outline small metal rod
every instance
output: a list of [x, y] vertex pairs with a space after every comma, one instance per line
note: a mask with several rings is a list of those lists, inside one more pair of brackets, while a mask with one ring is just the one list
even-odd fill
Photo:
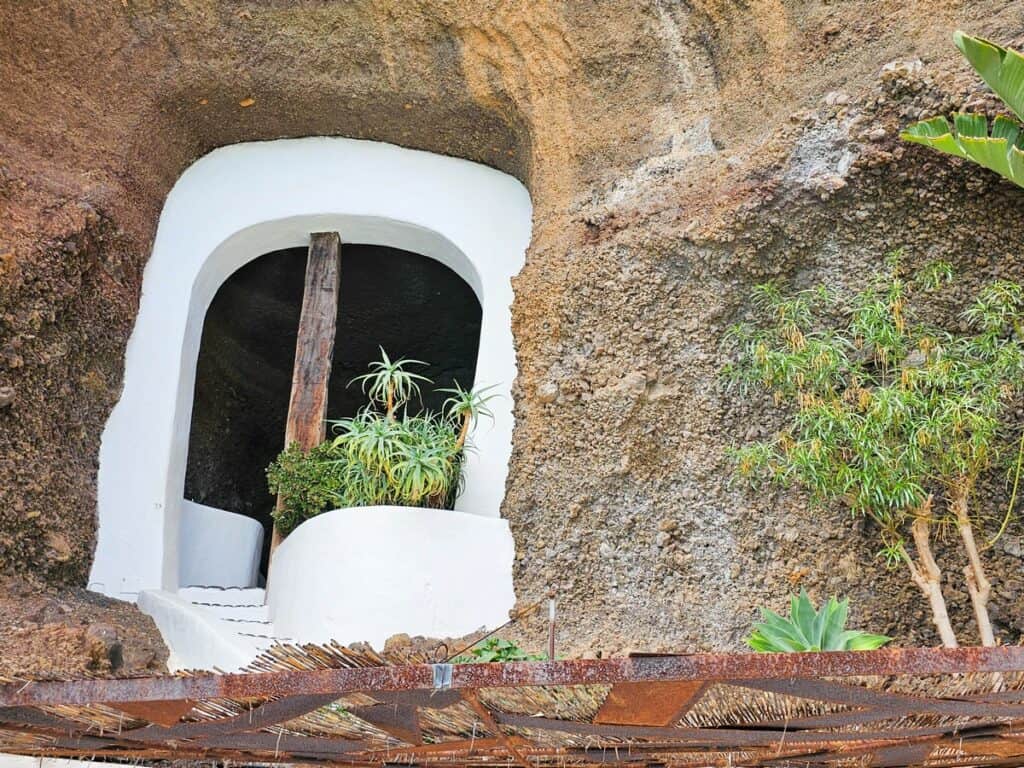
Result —
[[556, 624], [556, 605], [553, 593], [549, 593], [549, 616], [548, 639], [548, 661], [555, 661], [555, 646]]
[[541, 605], [541, 601], [537, 601], [518, 611], [512, 612], [508, 621], [501, 625], [491, 630], [460, 650], [450, 654], [443, 660], [446, 662], [451, 662], [455, 659], [487, 639], [513, 624], [524, 616], [536, 610]]

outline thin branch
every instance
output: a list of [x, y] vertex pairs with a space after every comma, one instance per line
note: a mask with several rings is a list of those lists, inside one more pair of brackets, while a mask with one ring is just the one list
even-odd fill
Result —
[[956, 516], [957, 524], [969, 562], [964, 571], [968, 590], [978, 627], [981, 644], [986, 647], [994, 647], [996, 643], [987, 605], [991, 592], [991, 584], [986, 575], [980, 557], [968, 511], [968, 499], [971, 483], [967, 480], [961, 480], [953, 486], [951, 493], [951, 506]]
[[[929, 601], [933, 616], [933, 621], [945, 647], [952, 648], [958, 647], [958, 643], [950, 621], [944, 597], [941, 588], [941, 572], [932, 553], [929, 540], [931, 519], [930, 513], [933, 500], [930, 495], [922, 505], [911, 527], [919, 562], [910, 567], [915, 582]], [[909, 555], [905, 557], [910, 561]]]

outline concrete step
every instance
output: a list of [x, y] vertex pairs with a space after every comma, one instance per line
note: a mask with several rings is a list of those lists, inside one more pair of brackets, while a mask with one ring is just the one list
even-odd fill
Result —
[[245, 606], [252, 607], [265, 606], [265, 590], [261, 588], [237, 588], [203, 587], [181, 587], [177, 592], [179, 596], [197, 605], [220, 606]]
[[139, 607], [154, 618], [171, 652], [170, 666], [174, 669], [218, 668], [227, 671], [237, 671], [277, 642], [292, 642], [276, 635], [264, 598], [264, 589], [225, 589], [205, 587], [189, 587], [173, 592], [154, 590], [140, 594]]

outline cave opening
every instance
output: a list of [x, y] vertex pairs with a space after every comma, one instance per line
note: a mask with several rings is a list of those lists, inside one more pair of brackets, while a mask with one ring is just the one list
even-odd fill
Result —
[[[270, 251], [233, 272], [219, 288], [206, 313], [198, 355], [185, 480], [185, 499], [259, 520], [264, 529], [261, 570], [265, 575], [275, 499], [267, 489], [265, 469], [283, 447], [305, 273], [307, 247]], [[435, 390], [459, 384], [468, 388], [474, 383], [481, 328], [481, 305], [472, 288], [455, 272], [437, 260], [397, 248], [362, 244], [342, 245], [341, 276], [334, 355], [328, 391], [328, 419], [352, 416], [367, 403], [358, 383], [350, 384], [384, 348], [390, 356], [421, 360], [430, 364], [418, 370], [434, 382], [423, 387], [423, 407], [437, 411], [447, 396]]]

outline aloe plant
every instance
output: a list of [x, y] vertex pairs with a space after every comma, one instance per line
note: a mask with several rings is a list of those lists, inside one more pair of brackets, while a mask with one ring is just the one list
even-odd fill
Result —
[[[984, 114], [954, 113], [952, 125], [945, 116], [937, 116], [910, 125], [901, 135], [904, 140], [921, 144], [951, 155], [970, 160], [1001, 175], [1018, 186], [1024, 186], [1024, 135], [1018, 122], [1005, 116], [997, 116], [991, 123]], [[1020, 53], [992, 42], [957, 31], [954, 35], [955, 44], [989, 87], [996, 93], [1019, 120], [1024, 120], [1024, 56]]]
[[414, 360], [392, 359], [381, 348], [381, 360], [371, 363], [369, 372], [353, 380], [361, 383], [371, 403], [354, 416], [329, 422], [335, 436], [307, 454], [291, 445], [266, 470], [271, 492], [279, 496], [282, 502], [273, 513], [279, 530], [285, 535], [306, 519], [333, 508], [381, 505], [395, 505], [439, 508], [452, 505], [462, 487], [462, 469], [465, 452], [473, 448], [467, 439], [477, 419], [492, 416], [487, 404], [495, 395], [484, 394], [488, 389], [464, 390], [456, 384], [454, 389], [440, 390], [451, 394], [441, 413], [408, 413], [408, 402], [420, 394], [419, 383], [430, 380], [407, 370], [407, 365], [424, 364]]
[[432, 383], [429, 379], [405, 369], [410, 365], [426, 366], [423, 361], [407, 359], [391, 360], [384, 349], [380, 346], [381, 360], [370, 362], [370, 372], [355, 378], [349, 383], [362, 382], [363, 390], [372, 403], [384, 406], [388, 420], [393, 420], [395, 411], [414, 397], [420, 395], [419, 382]]
[[482, 417], [493, 418], [493, 414], [487, 404], [499, 395], [495, 393], [485, 394], [488, 390], [493, 389], [495, 385], [479, 389], [465, 390], [456, 381], [454, 387], [438, 390], [451, 395], [444, 403], [444, 414], [454, 422], [460, 423], [460, 429], [456, 444], [461, 448], [465, 443], [469, 435], [471, 427]]
[[848, 599], [838, 600], [833, 596], [819, 609], [815, 609], [806, 591], [802, 589], [799, 596], [791, 596], [789, 617], [784, 617], [766, 608], [761, 608], [762, 622], [756, 625], [746, 642], [756, 652], [856, 651], [877, 649], [892, 640], [887, 636], [845, 629], [848, 613]]

